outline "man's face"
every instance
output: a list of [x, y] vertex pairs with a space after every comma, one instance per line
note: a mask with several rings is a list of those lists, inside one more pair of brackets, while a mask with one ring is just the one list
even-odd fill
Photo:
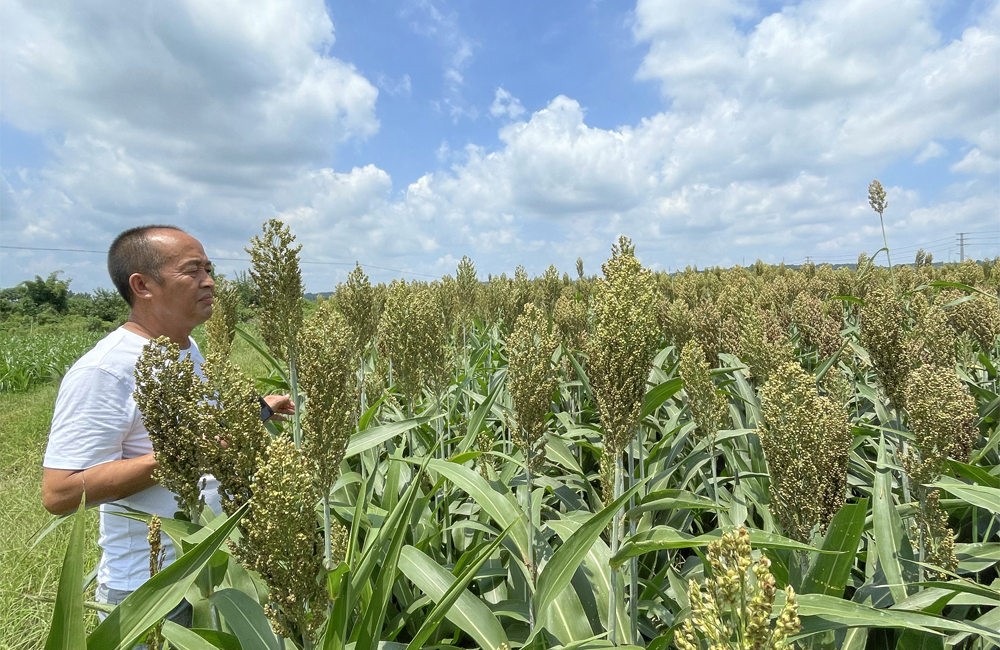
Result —
[[212, 266], [200, 242], [186, 233], [170, 230], [159, 230], [149, 234], [150, 241], [159, 248], [165, 261], [160, 270], [160, 282], [150, 278], [146, 285], [152, 294], [152, 306], [162, 318], [191, 329], [208, 320], [212, 314], [215, 283], [211, 276]]

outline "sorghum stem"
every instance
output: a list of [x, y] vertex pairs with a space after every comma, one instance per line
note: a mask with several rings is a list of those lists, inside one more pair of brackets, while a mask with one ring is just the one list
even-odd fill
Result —
[[[611, 587], [608, 608], [608, 639], [613, 645], [617, 645], [617, 582], [615, 569], [611, 567], [610, 572]], [[620, 495], [621, 462], [620, 454], [616, 452], [614, 459], [615, 465], [613, 483], [613, 498], [617, 499]], [[618, 552], [619, 524], [619, 515], [615, 513], [612, 522], [611, 553], [612, 557]]]

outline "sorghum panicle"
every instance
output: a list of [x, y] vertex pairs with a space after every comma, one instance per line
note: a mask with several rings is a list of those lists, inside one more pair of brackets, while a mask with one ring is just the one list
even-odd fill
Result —
[[251, 247], [245, 249], [251, 256], [252, 263], [250, 274], [256, 285], [260, 301], [259, 319], [261, 336], [274, 357], [288, 361], [295, 358], [294, 348], [298, 331], [302, 324], [303, 316], [300, 301], [303, 291], [303, 286], [299, 261], [301, 245], [293, 246], [295, 239], [287, 226], [277, 219], [270, 219], [264, 224], [262, 235], [251, 238]]
[[568, 350], [579, 351], [585, 349], [587, 336], [588, 312], [586, 304], [579, 300], [565, 296], [561, 296], [556, 302], [553, 314], [553, 323], [564, 347]]
[[682, 378], [693, 420], [696, 424], [696, 430], [700, 437], [713, 441], [718, 431], [723, 428], [728, 412], [728, 400], [717, 391], [711, 376], [711, 368], [708, 364], [703, 350], [697, 342], [692, 341], [683, 348], [680, 361], [679, 372]]
[[381, 314], [376, 297], [376, 291], [359, 264], [349, 275], [346, 282], [338, 285], [335, 296], [338, 308], [343, 315], [351, 331], [352, 344], [355, 349], [355, 358], [361, 355], [374, 338]]
[[252, 497], [252, 482], [258, 467], [264, 462], [270, 436], [260, 419], [260, 407], [254, 381], [244, 374], [230, 361], [221, 355], [209, 354], [203, 367], [205, 379], [204, 392], [206, 397], [199, 412], [198, 429], [210, 448], [206, 456], [206, 472], [212, 474], [220, 483], [221, 506], [227, 514], [232, 514]]
[[209, 351], [218, 352], [227, 357], [230, 355], [236, 331], [238, 305], [238, 297], [236, 284], [222, 279], [216, 281], [212, 316], [205, 324], [205, 332]]
[[688, 596], [692, 612], [675, 635], [675, 645], [682, 650], [700, 650], [702, 638], [708, 641], [710, 648], [721, 650], [735, 647], [748, 649], [779, 650], [789, 646], [788, 638], [801, 629], [794, 589], [789, 586], [785, 588], [785, 603], [772, 629], [770, 622], [777, 590], [775, 578], [769, 570], [770, 560], [764, 556], [754, 563], [748, 530], [742, 527], [738, 530], [725, 532], [720, 540], [711, 543], [708, 548], [707, 557], [711, 570], [704, 589], [694, 580], [689, 581]]
[[923, 365], [912, 371], [909, 375], [906, 387], [908, 426], [915, 436], [913, 446], [920, 459], [904, 459], [904, 466], [914, 482], [921, 484], [932, 483], [940, 476], [945, 460], [950, 457], [961, 462], [967, 461], [979, 434], [975, 424], [977, 413], [975, 400], [959, 378], [953, 366], [947, 367]]
[[458, 317], [460, 325], [467, 327], [472, 321], [476, 314], [477, 302], [479, 301], [480, 283], [477, 277], [474, 262], [464, 254], [456, 270], [456, 278], [458, 298]]
[[166, 337], [160, 337], [147, 342], [135, 368], [136, 386], [134, 398], [150, 438], [158, 466], [152, 477], [160, 484], [175, 494], [180, 508], [192, 522], [198, 522], [205, 503], [201, 493], [201, 478], [205, 472], [206, 442], [198, 426], [199, 410], [202, 404], [202, 381], [195, 372], [194, 364], [190, 357], [180, 358], [180, 348]]
[[323, 559], [322, 541], [314, 506], [320, 496], [313, 481], [310, 463], [288, 438], [278, 437], [269, 444], [266, 461], [256, 474], [253, 485], [254, 499], [240, 526], [243, 536], [240, 543], [242, 560], [251, 569], [257, 571], [267, 584], [269, 601], [265, 609], [275, 631], [282, 636], [314, 638], [325, 620], [328, 600], [325, 587], [318, 579]]
[[803, 543], [808, 543], [815, 528], [822, 532], [844, 503], [847, 483], [847, 467], [852, 436], [843, 406], [818, 395], [813, 378], [795, 362], [782, 365], [761, 391], [763, 422], [758, 431], [771, 477], [771, 509], [778, 517], [787, 536]]
[[860, 315], [860, 334], [861, 344], [868, 353], [883, 391], [896, 409], [903, 407], [904, 402], [903, 387], [909, 368], [909, 360], [905, 350], [906, 336], [904, 325], [907, 319], [902, 306], [895, 297], [891, 287], [881, 283], [868, 291]]
[[613, 465], [631, 440], [638, 422], [646, 389], [646, 382], [659, 340], [655, 307], [655, 280], [634, 255], [634, 247], [629, 239], [622, 236], [612, 250], [612, 256], [602, 267], [605, 276], [599, 280], [593, 308], [593, 330], [588, 339], [588, 362], [591, 384], [599, 409], [604, 432], [604, 448], [602, 456], [602, 475], [606, 497], [613, 493]]
[[307, 456], [314, 464], [317, 487], [322, 494], [327, 494], [335, 482], [358, 415], [359, 399], [356, 372], [358, 360], [357, 339], [343, 316], [325, 302], [304, 324], [299, 334], [299, 385], [307, 400], [302, 414], [303, 448]]
[[549, 330], [546, 314], [530, 303], [517, 321], [506, 341], [507, 355], [509, 360], [507, 385], [516, 414], [511, 423], [511, 438], [522, 452], [530, 470], [537, 473], [543, 465], [545, 454], [545, 438], [547, 415], [551, 409], [552, 395], [558, 384], [558, 380], [551, 359], [558, 345], [557, 339]]

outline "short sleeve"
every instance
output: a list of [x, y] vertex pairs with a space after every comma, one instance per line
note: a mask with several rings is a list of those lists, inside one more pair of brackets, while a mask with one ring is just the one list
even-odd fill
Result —
[[44, 467], [52, 469], [80, 470], [123, 458], [123, 440], [131, 429], [136, 414], [130, 404], [130, 387], [118, 377], [98, 367], [72, 368], [63, 379], [57, 398], [47, 447], [43, 462]]

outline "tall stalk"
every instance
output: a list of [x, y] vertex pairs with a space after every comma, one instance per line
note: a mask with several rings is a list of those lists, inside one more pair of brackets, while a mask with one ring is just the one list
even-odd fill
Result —
[[[618, 598], [617, 589], [617, 571], [612, 567], [610, 571], [611, 587], [609, 594], [608, 609], [608, 639], [612, 644], [617, 645], [617, 602]], [[617, 511], [612, 520], [611, 547], [610, 552], [613, 558], [619, 550], [619, 535], [620, 517]], [[621, 484], [621, 468], [620, 458], [617, 458], [614, 463], [613, 494], [613, 501], [622, 495]]]

